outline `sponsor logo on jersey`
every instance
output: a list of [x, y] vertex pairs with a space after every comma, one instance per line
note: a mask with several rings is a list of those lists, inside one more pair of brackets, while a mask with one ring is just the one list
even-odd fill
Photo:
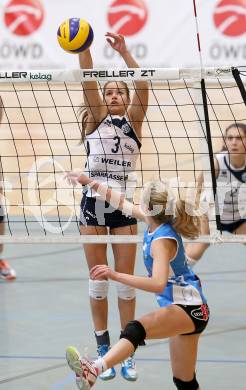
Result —
[[93, 158], [94, 163], [95, 162], [101, 162], [103, 164], [115, 165], [125, 167], [131, 167], [132, 165], [130, 161], [114, 159], [110, 159], [110, 158], [96, 156], [96, 157]]
[[124, 147], [132, 153], [134, 153], [134, 149], [133, 146], [129, 145], [126, 143], [125, 143]]
[[110, 127], [112, 126], [112, 122], [108, 119], [104, 121], [104, 124]]
[[127, 124], [123, 124], [121, 128], [124, 134], [127, 134], [131, 132], [131, 127], [126, 123]]
[[117, 174], [104, 171], [93, 171], [91, 172], [90, 173], [90, 177], [93, 178], [100, 178], [100, 177], [112, 180], [119, 181], [127, 181], [128, 179], [128, 175], [124, 176], [124, 175]]

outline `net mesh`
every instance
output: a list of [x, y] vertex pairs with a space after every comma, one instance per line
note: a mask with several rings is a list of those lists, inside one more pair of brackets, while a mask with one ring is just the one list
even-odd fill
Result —
[[[0, 93], [2, 101], [3, 111], [0, 135], [0, 149], [2, 172], [2, 202], [5, 212], [5, 242], [13, 242], [30, 237], [31, 242], [47, 240], [62, 242], [66, 239], [75, 242], [83, 240], [79, 232], [79, 224], [81, 188], [71, 188], [63, 178], [66, 171], [83, 169], [86, 159], [86, 150], [81, 142], [81, 122], [78, 112], [82, 102], [82, 91], [81, 74], [75, 77], [72, 71], [59, 73], [46, 82], [28, 80], [24, 82], [6, 81], [0, 83]], [[168, 179], [177, 196], [184, 198], [196, 188], [198, 175], [202, 172], [206, 175], [206, 185], [212, 189], [210, 162], [200, 80], [201, 72], [192, 70], [176, 71], [164, 70], [148, 73], [150, 95], [148, 108], [143, 125], [142, 147], [136, 168], [137, 186], [134, 196], [135, 202], [139, 201], [140, 191], [145, 182], [155, 179]], [[206, 91], [213, 152], [220, 150], [224, 142], [224, 130], [229, 124], [237, 122], [246, 122], [245, 102], [230, 69], [223, 70], [212, 69], [205, 71]], [[222, 239], [216, 235], [215, 214], [209, 213], [211, 236], [200, 240], [218, 241]], [[93, 73], [101, 89], [107, 79], [112, 80], [112, 75], [106, 74], [102, 79]], [[135, 88], [133, 76], [126, 75], [125, 79], [132, 94]], [[141, 238], [134, 236], [132, 240], [139, 242]], [[117, 240], [116, 236], [109, 240]], [[121, 78], [114, 75], [116, 80]], [[243, 77], [243, 70], [239, 70]]]

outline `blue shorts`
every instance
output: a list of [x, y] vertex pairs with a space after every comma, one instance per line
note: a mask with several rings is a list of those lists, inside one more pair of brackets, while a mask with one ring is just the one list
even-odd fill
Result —
[[226, 231], [232, 233], [239, 227], [244, 223], [246, 223], [246, 219], [241, 219], [241, 220], [226, 224], [222, 223], [221, 222], [218, 228], [222, 231]]
[[134, 217], [124, 215], [121, 211], [112, 207], [108, 202], [98, 199], [98, 197], [88, 197], [84, 194], [81, 201], [80, 221], [80, 225], [89, 226], [105, 226], [110, 228], [125, 227], [123, 226], [136, 225], [137, 221]]

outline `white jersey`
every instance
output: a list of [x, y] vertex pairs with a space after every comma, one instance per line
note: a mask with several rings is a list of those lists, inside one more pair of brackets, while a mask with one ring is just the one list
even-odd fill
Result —
[[220, 214], [221, 222], [225, 224], [233, 223], [242, 219], [246, 219], [246, 164], [238, 169], [234, 167], [230, 164], [228, 152], [226, 151], [220, 153], [216, 155], [219, 167], [219, 171], [217, 179], [217, 187], [218, 201], [220, 210]]
[[[90, 178], [94, 179], [99, 182], [108, 187], [110, 187], [122, 193], [126, 193], [136, 186], [136, 175], [135, 171], [136, 163], [140, 152], [141, 144], [133, 129], [125, 117], [114, 115], [108, 115], [91, 134], [87, 135], [86, 138], [87, 160], [85, 170]], [[86, 196], [94, 196], [98, 195], [95, 191], [89, 190]]]

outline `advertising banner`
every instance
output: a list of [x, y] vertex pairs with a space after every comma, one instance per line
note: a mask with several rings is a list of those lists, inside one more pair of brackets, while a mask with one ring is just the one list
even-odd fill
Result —
[[[91, 49], [95, 67], [101, 67], [110, 68], [123, 66], [122, 60], [106, 41], [105, 36], [106, 31], [117, 32], [124, 35], [129, 49], [142, 67], [196, 67], [200, 65], [197, 43], [196, 26], [193, 7], [193, 0], [120, 0], [71, 0], [62, 2], [61, 0], [2, 0], [0, 27], [1, 38], [0, 45], [0, 67], [5, 70], [14, 69], [55, 69], [74, 68], [78, 67], [78, 56], [62, 50], [57, 41], [57, 30], [59, 26], [65, 19], [73, 17], [86, 19], [92, 26], [94, 33], [94, 39]], [[202, 61], [204, 66], [244, 65], [246, 57], [246, 0], [197, 0], [198, 25], [200, 34]]]

